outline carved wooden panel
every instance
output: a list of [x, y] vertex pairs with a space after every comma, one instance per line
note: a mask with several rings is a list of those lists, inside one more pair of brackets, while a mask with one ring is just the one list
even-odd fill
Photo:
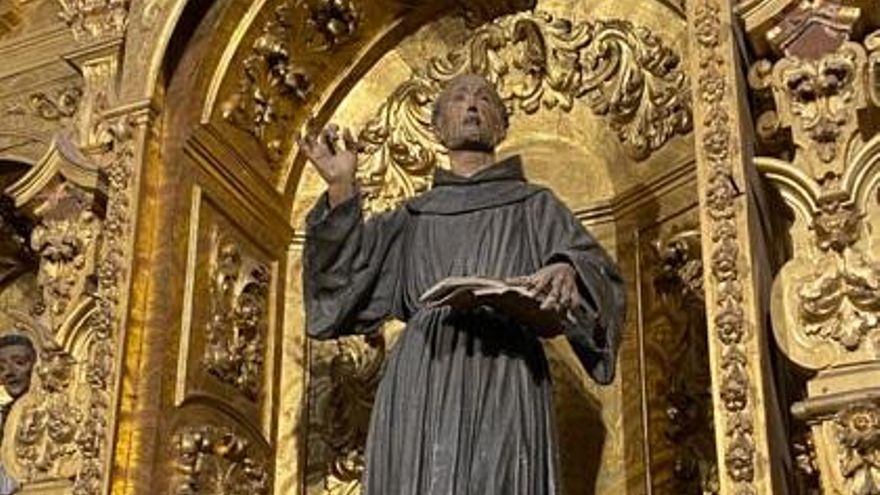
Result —
[[214, 401], [222, 408], [231, 408], [262, 431], [268, 439], [270, 424], [268, 418], [272, 405], [274, 331], [275, 295], [277, 280], [277, 262], [226, 215], [196, 187], [193, 197], [185, 299], [178, 370], [178, 380], [175, 402], [180, 405], [192, 400]]
[[708, 353], [699, 222], [697, 208], [693, 207], [640, 231], [638, 245], [641, 277], [638, 281], [639, 299], [639, 348], [642, 382], [644, 434], [646, 438], [651, 491], [657, 494], [719, 494], [712, 415], [711, 380]]

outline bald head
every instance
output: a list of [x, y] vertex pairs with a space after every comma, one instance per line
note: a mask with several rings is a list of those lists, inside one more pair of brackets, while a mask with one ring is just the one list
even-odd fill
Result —
[[436, 100], [432, 121], [435, 132], [442, 143], [450, 150], [492, 151], [505, 138], [508, 125], [508, 115], [505, 105], [492, 84], [483, 77], [476, 74], [467, 73], [457, 76], [449, 81]]

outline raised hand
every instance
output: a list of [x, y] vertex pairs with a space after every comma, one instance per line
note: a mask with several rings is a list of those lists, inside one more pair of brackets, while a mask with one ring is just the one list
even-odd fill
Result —
[[509, 284], [520, 285], [532, 291], [541, 303], [541, 309], [551, 309], [562, 312], [575, 309], [580, 301], [580, 295], [578, 289], [576, 272], [569, 263], [559, 262], [544, 267], [532, 274], [506, 280]]
[[348, 129], [343, 130], [342, 140], [345, 146], [340, 146], [339, 127], [334, 124], [330, 124], [317, 135], [308, 133], [298, 138], [297, 142], [300, 148], [311, 162], [328, 187], [328, 194], [331, 207], [341, 203], [355, 194], [356, 188], [355, 174], [357, 166], [357, 154], [360, 150], [359, 145]]

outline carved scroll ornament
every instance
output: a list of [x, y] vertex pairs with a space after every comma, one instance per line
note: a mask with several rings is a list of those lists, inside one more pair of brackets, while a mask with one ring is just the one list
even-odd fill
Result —
[[431, 173], [446, 158], [431, 129], [431, 110], [443, 83], [464, 72], [481, 73], [494, 83], [509, 109], [531, 115], [543, 108], [570, 111], [576, 101], [584, 101], [596, 115], [606, 121], [630, 156], [638, 160], [644, 159], [678, 134], [685, 134], [691, 130], [691, 112], [689, 84], [677, 54], [647, 29], [622, 20], [615, 20], [575, 23], [543, 13], [522, 13], [501, 18], [476, 30], [462, 48], [430, 61], [424, 70], [415, 74], [396, 89], [359, 135], [359, 141], [366, 146], [367, 159], [360, 166], [359, 178], [367, 194], [367, 210], [374, 212], [386, 210], [428, 187]]
[[237, 495], [268, 495], [271, 490], [271, 476], [266, 462], [255, 454], [247, 439], [230, 428], [210, 425], [184, 427], [174, 437], [175, 460], [172, 493], [176, 495], [206, 495], [210, 494]]
[[211, 278], [210, 296], [211, 312], [206, 328], [206, 343], [202, 362], [208, 372], [222, 381], [235, 387], [250, 400], [257, 401], [262, 386], [263, 364], [267, 326], [270, 273], [268, 267], [244, 255], [239, 245], [230, 239], [216, 233], [215, 243], [210, 274]]

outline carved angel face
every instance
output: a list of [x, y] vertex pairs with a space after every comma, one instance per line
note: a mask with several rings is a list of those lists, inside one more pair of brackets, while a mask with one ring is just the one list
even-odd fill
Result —
[[16, 399], [24, 394], [29, 389], [31, 380], [31, 374], [35, 361], [36, 357], [32, 348], [28, 346], [20, 344], [14, 344], [0, 347], [0, 379], [7, 392], [12, 398]]
[[438, 138], [450, 150], [492, 151], [506, 136], [507, 126], [507, 112], [502, 100], [491, 83], [481, 76], [474, 74], [463, 74], [452, 79], [441, 93], [437, 100], [433, 118], [433, 124]]

